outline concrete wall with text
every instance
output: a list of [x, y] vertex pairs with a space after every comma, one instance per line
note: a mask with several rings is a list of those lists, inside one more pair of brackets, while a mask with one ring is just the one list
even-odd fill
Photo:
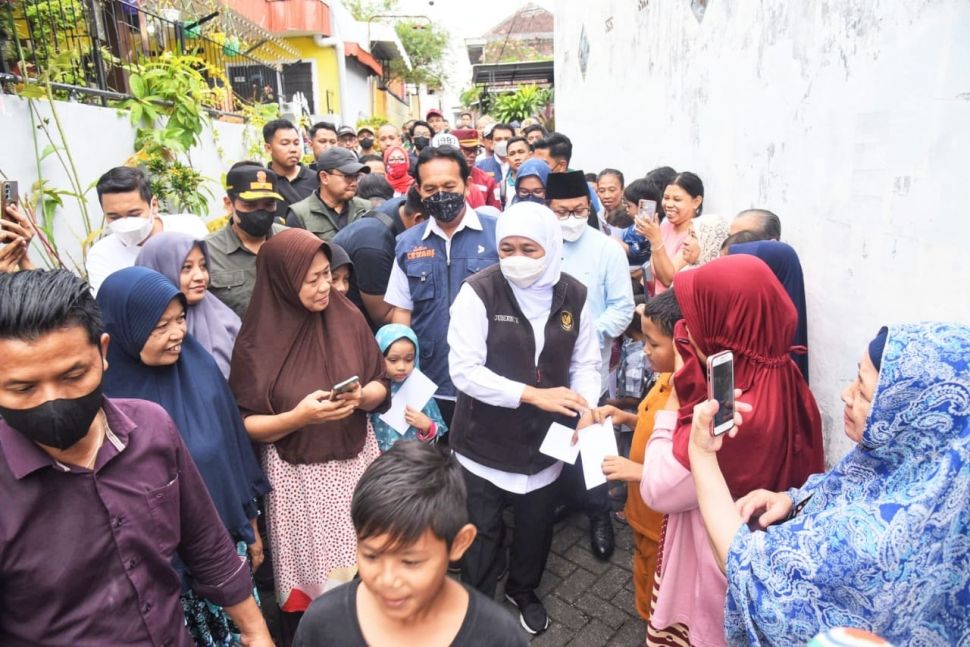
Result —
[[841, 388], [854, 377], [856, 364], [870, 338], [884, 323], [932, 319], [970, 320], [970, 228], [965, 191], [970, 165], [970, 4], [962, 0], [757, 2], [710, 0], [700, 19], [690, 1], [610, 0], [593, 3], [556, 0], [556, 126], [574, 142], [573, 167], [593, 171], [615, 165], [633, 179], [662, 164], [699, 173], [706, 185], [706, 211], [729, 216], [750, 206], [772, 209], [783, 219], [783, 238], [799, 251], [806, 277], [813, 390], [824, 414], [827, 462], [834, 462], [852, 446], [842, 433]]

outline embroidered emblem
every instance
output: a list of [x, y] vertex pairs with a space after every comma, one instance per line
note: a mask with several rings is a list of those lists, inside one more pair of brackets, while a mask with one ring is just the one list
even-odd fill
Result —
[[498, 322], [503, 322], [519, 324], [519, 320], [516, 316], [508, 315], [504, 315], [496, 314], [493, 319]]
[[250, 183], [250, 190], [273, 190], [273, 184], [267, 181], [266, 171], [259, 170], [256, 175], [256, 181]]
[[430, 248], [424, 247], [419, 247], [414, 249], [407, 253], [407, 260], [413, 260], [423, 258], [431, 258], [435, 257], [435, 250]]
[[574, 326], [574, 319], [572, 313], [568, 311], [563, 311], [560, 317], [560, 321], [562, 329], [567, 332], [572, 330]]

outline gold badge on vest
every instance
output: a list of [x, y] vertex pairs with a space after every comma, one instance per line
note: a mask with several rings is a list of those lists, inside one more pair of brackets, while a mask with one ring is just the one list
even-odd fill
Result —
[[560, 317], [560, 321], [562, 329], [567, 332], [572, 330], [574, 326], [574, 319], [572, 313], [568, 311], [563, 311]]

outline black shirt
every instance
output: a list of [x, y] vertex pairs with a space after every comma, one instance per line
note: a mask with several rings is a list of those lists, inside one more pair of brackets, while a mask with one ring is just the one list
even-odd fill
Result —
[[[322, 595], [311, 604], [301, 620], [292, 647], [361, 646], [366, 645], [357, 614], [356, 599], [360, 580], [354, 580]], [[469, 596], [469, 603], [464, 620], [451, 645], [455, 647], [525, 647], [529, 644], [525, 633], [511, 613], [480, 593], [465, 586]]]
[[375, 333], [381, 325], [372, 321], [364, 305], [360, 293], [383, 296], [386, 292], [395, 257], [395, 238], [393, 233], [381, 219], [371, 216], [365, 216], [339, 231], [332, 241], [346, 251], [353, 264], [347, 296], [362, 312]]
[[319, 186], [318, 174], [302, 165], [298, 165], [299, 171], [297, 175], [293, 180], [289, 180], [283, 176], [278, 174], [277, 192], [285, 199], [277, 205], [276, 217], [277, 222], [283, 222], [286, 217], [289, 205], [302, 200], [311, 195]]

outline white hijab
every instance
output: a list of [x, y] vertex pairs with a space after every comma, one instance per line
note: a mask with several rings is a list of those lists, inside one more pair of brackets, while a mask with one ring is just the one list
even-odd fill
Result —
[[563, 243], [562, 230], [554, 213], [546, 206], [531, 202], [525, 201], [511, 205], [498, 218], [496, 229], [496, 245], [500, 246], [504, 238], [518, 236], [530, 239], [544, 249], [545, 268], [543, 273], [529, 288], [521, 288], [507, 281], [510, 286], [523, 313], [531, 320], [543, 315], [547, 317], [552, 303], [553, 289], [560, 279]]

